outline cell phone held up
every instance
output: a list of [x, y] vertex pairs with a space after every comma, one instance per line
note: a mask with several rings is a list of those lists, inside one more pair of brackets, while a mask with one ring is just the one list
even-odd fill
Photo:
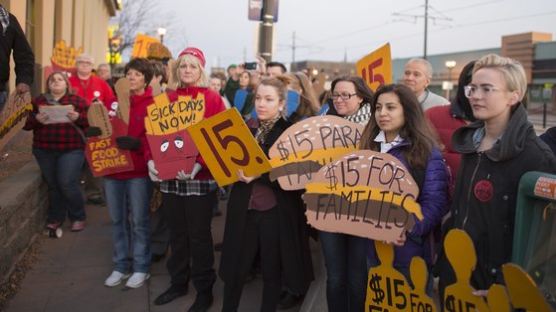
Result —
[[257, 62], [248, 62], [244, 64], [244, 68], [247, 70], [256, 70], [257, 68]]

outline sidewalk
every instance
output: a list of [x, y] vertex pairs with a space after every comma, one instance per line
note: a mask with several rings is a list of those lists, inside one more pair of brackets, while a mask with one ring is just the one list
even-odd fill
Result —
[[[54, 312], [77, 311], [85, 312], [110, 311], [150, 311], [154, 312], [175, 311], [186, 311], [193, 303], [196, 293], [191, 283], [187, 295], [162, 306], [153, 305], [153, 300], [169, 286], [170, 279], [165, 266], [165, 260], [152, 264], [151, 277], [147, 284], [138, 289], [126, 289], [123, 285], [110, 288], [103, 286], [104, 280], [112, 271], [112, 257], [111, 225], [106, 207], [89, 205], [86, 209], [88, 216], [88, 226], [83, 232], [75, 233], [70, 232], [65, 222], [63, 236], [59, 239], [53, 239], [42, 236], [38, 261], [27, 274], [18, 293], [7, 305], [7, 312], [25, 312], [29, 311]], [[257, 279], [245, 285], [239, 311], [258, 311], [262, 294], [262, 278]], [[224, 284], [219, 278], [214, 286], [214, 303], [210, 311], [221, 311]], [[213, 219], [212, 225], [214, 241], [221, 242], [224, 228], [225, 215]], [[319, 267], [320, 252], [313, 243], [313, 262]], [[217, 271], [220, 261], [220, 253], [215, 252], [215, 268]], [[301, 310], [299, 306], [285, 311], [290, 312]], [[221, 211], [224, 211], [225, 202], [220, 201]], [[317, 276], [322, 273], [315, 272]]]

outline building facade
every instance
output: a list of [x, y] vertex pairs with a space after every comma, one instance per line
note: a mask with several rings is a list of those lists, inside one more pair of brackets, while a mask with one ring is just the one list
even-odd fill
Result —
[[[97, 63], [104, 62], [105, 57], [108, 46], [108, 35], [107, 31], [109, 18], [116, 15], [117, 10], [121, 9], [121, 1], [117, 0], [0, 0], [0, 4], [17, 17], [35, 54], [36, 67], [35, 74], [35, 81], [32, 92], [36, 94], [44, 90], [44, 67], [51, 65], [51, 58], [55, 44], [63, 39], [67, 45], [77, 49], [82, 48], [84, 52], [93, 56]], [[15, 81], [14, 68], [12, 59], [10, 79], [10, 89], [13, 90]]]

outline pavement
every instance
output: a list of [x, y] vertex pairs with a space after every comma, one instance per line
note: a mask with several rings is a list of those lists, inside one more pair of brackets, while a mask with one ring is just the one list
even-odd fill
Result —
[[[37, 261], [22, 282], [20, 290], [7, 306], [7, 312], [49, 312], [78, 311], [84, 312], [93, 311], [145, 311], [157, 312], [174, 311], [186, 311], [193, 303], [196, 293], [192, 284], [187, 295], [165, 305], [157, 306], [153, 304], [154, 299], [169, 287], [170, 279], [166, 269], [164, 260], [153, 264], [151, 268], [151, 277], [145, 285], [137, 289], [127, 289], [122, 285], [111, 288], [103, 286], [105, 278], [112, 272], [112, 245], [110, 220], [106, 206], [87, 205], [86, 209], [88, 217], [86, 230], [76, 233], [70, 232], [65, 222], [63, 236], [59, 239], [41, 236], [39, 256]], [[239, 311], [259, 311], [262, 294], [262, 279], [259, 277], [245, 285]], [[214, 286], [214, 304], [209, 311], [221, 311], [224, 285], [219, 278]], [[225, 215], [213, 219], [212, 226], [214, 242], [221, 242], [224, 229]], [[320, 269], [320, 251], [317, 244], [312, 243], [313, 262]], [[220, 253], [215, 251], [215, 268], [217, 269], [220, 262]], [[302, 307], [298, 306], [284, 311], [289, 312], [300, 311]], [[220, 201], [220, 211], [225, 211], [225, 201]], [[312, 289], [309, 293], [322, 297]], [[314, 309], [303, 307], [303, 311], [310, 311]]]

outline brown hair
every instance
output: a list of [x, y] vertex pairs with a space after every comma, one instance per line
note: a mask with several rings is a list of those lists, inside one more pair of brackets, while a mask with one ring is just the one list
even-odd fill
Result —
[[49, 87], [50, 83], [53, 78], [53, 76], [57, 74], [61, 76], [64, 80], [66, 84], [66, 93], [64, 94], [74, 94], [73, 89], [70, 83], [66, 73], [62, 71], [54, 71], [47, 77], [46, 82], [46, 93], [51, 93], [51, 91]]
[[308, 77], [302, 72], [297, 72], [293, 73], [288, 73], [284, 76], [288, 76], [290, 80], [290, 86], [297, 90], [301, 90], [300, 97], [300, 102], [296, 112], [299, 118], [315, 116], [318, 112], [320, 110], [320, 106], [313, 89]]
[[127, 74], [130, 69], [134, 69], [134, 70], [138, 71], [144, 75], [145, 84], [145, 88], [147, 87], [152, 79], [153, 75], [153, 67], [150, 61], [145, 58], [133, 58], [133, 59], [129, 61], [126, 65], [124, 69], [124, 73]]
[[153, 77], [157, 77], [158, 76], [162, 77], [160, 84], [167, 83], [168, 83], [168, 78], [165, 66], [161, 61], [152, 59], [150, 61], [152, 66], [153, 72]]
[[399, 132], [399, 136], [411, 143], [408, 148], [404, 149], [402, 153], [411, 167], [416, 168], [425, 169], [429, 157], [433, 148], [437, 147], [437, 143], [435, 142], [436, 134], [426, 119], [422, 109], [416, 96], [410, 88], [400, 84], [393, 84], [380, 87], [377, 91], [371, 103], [371, 107], [373, 115], [363, 132], [360, 144], [360, 149], [369, 149], [375, 151], [380, 151], [380, 143], [373, 141], [381, 130], [377, 124], [375, 116], [378, 98], [382, 94], [393, 93], [398, 97], [403, 109], [405, 122]]

